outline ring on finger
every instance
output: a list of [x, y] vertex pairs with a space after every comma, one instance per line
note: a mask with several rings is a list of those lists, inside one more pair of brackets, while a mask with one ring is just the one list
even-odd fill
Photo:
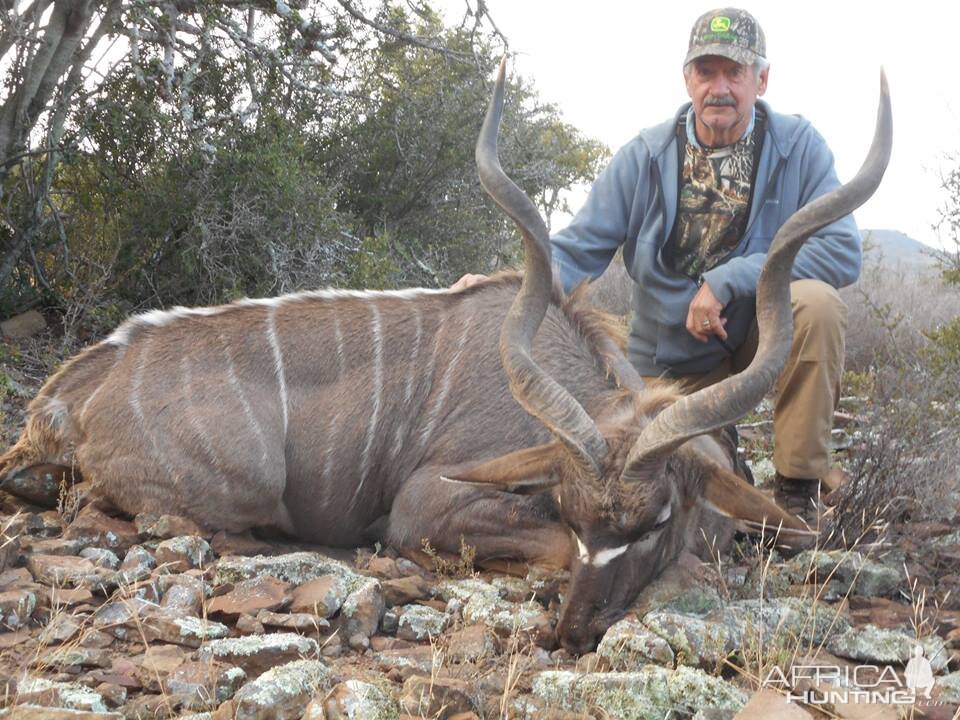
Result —
[[703, 328], [707, 328], [711, 327], [711, 323], [710, 319], [706, 319], [702, 321], [701, 325]]

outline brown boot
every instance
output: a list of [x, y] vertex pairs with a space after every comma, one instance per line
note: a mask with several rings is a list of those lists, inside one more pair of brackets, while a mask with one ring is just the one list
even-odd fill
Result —
[[781, 508], [799, 517], [812, 529], [817, 529], [818, 525], [819, 495], [820, 483], [819, 479], [803, 479], [786, 477], [777, 472], [774, 477], [774, 499]]

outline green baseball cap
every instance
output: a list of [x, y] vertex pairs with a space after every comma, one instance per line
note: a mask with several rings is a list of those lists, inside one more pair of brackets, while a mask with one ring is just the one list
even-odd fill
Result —
[[752, 65], [758, 57], [766, 58], [765, 37], [760, 25], [752, 15], [744, 10], [736, 8], [723, 8], [710, 11], [704, 14], [696, 21], [691, 32], [688, 52], [684, 61], [684, 66], [697, 58], [710, 55], [722, 56], [745, 65]]

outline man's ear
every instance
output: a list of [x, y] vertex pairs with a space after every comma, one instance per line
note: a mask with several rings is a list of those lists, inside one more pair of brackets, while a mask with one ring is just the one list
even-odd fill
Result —
[[440, 476], [443, 480], [481, 487], [487, 487], [520, 492], [531, 492], [558, 484], [560, 479], [556, 469], [562, 451], [558, 442], [553, 442], [512, 452], [490, 460], [475, 464], [466, 464]]
[[779, 527], [808, 534], [811, 530], [796, 516], [785, 511], [758, 489], [754, 487], [735, 474], [712, 463], [704, 465], [705, 475], [702, 504], [725, 516], [759, 526], [765, 525], [775, 531]]
[[758, 81], [757, 96], [759, 97], [764, 95], [767, 88], [769, 71], [770, 70], [769, 66], [761, 71], [759, 75]]

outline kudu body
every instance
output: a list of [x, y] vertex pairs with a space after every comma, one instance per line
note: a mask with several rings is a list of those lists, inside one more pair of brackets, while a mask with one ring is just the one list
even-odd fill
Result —
[[526, 273], [506, 273], [463, 291], [312, 292], [218, 307], [151, 312], [130, 319], [108, 338], [77, 355], [47, 382], [31, 405], [23, 436], [0, 460], [0, 477], [12, 478], [41, 464], [74, 465], [113, 502], [127, 512], [183, 513], [210, 528], [240, 529], [272, 525], [317, 543], [350, 547], [379, 537], [399, 547], [419, 548], [424, 538], [440, 549], [456, 552], [462, 540], [476, 548], [478, 558], [508, 558], [571, 567], [572, 575], [558, 629], [562, 643], [582, 652], [628, 607], [641, 588], [720, 514], [802, 530], [801, 524], [730, 472], [729, 456], [710, 433], [746, 414], [773, 384], [792, 342], [788, 287], [793, 257], [806, 236], [862, 203], [877, 186], [889, 152], [889, 108], [885, 85], [874, 148], [856, 180], [795, 214], [775, 241], [758, 290], [759, 350], [752, 366], [740, 375], [687, 398], [645, 390], [601, 316], [585, 305], [579, 293], [565, 300], [552, 281], [547, 233], [531, 202], [503, 175], [496, 157], [496, 135], [502, 104], [504, 66], [476, 149], [482, 183], [524, 233]]

